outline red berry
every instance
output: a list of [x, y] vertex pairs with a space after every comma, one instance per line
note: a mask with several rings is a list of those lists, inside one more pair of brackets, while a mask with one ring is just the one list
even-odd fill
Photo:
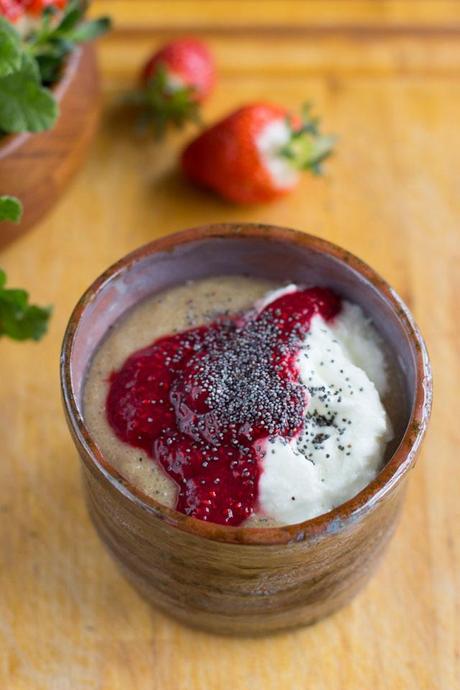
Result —
[[54, 7], [58, 9], [64, 8], [69, 0], [0, 0], [0, 14], [9, 20], [15, 22], [25, 14], [40, 15], [46, 7]]
[[0, 15], [12, 22], [16, 21], [23, 15], [25, 11], [22, 3], [17, 0], [0, 0]]
[[201, 134], [185, 150], [182, 157], [182, 166], [185, 173], [190, 179], [217, 192], [224, 197], [236, 203], [254, 203], [268, 201], [286, 193], [294, 186], [295, 182], [287, 186], [281, 186], [276, 183], [262, 156], [257, 143], [260, 135], [266, 127], [275, 121], [283, 122], [287, 117], [287, 109], [266, 103], [259, 103], [242, 107]]
[[47, 7], [53, 7], [57, 9], [62, 9], [67, 5], [68, 0], [23, 0], [22, 4], [23, 4], [25, 8], [28, 13], [36, 15], [40, 15]]
[[174, 86], [181, 86], [193, 89], [193, 96], [195, 100], [201, 102], [208, 96], [214, 87], [215, 79], [215, 68], [212, 56], [206, 45], [198, 39], [190, 38], [183, 38], [171, 42], [165, 45], [148, 60], [142, 71], [142, 83], [147, 84], [159, 67], [163, 67]]
[[317, 129], [317, 121], [308, 117], [305, 121], [292, 117], [283, 106], [262, 102], [244, 106], [206, 130], [187, 146], [182, 155], [182, 168], [187, 177], [198, 184], [213, 190], [225, 198], [235, 203], [246, 204], [270, 201], [286, 194], [296, 186], [299, 178], [298, 170], [310, 169], [318, 173], [320, 162], [330, 153], [333, 141], [331, 137], [320, 136]]

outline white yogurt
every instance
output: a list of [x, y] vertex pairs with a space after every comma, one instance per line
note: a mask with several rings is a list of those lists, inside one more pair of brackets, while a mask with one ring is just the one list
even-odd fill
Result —
[[[385, 358], [379, 336], [358, 306], [343, 301], [341, 313], [328, 324], [319, 314], [315, 316], [305, 337], [297, 361], [301, 381], [308, 391], [304, 428], [299, 437], [290, 441], [277, 437], [269, 440], [259, 483], [259, 511], [279, 523], [293, 524], [327, 512], [354, 496], [374, 478], [382, 465], [386, 446], [393, 436], [391, 424], [380, 397], [384, 394], [388, 385]], [[262, 301], [264, 306], [280, 296], [280, 291], [276, 291]], [[285, 291], [292, 291], [292, 286], [288, 286]]]

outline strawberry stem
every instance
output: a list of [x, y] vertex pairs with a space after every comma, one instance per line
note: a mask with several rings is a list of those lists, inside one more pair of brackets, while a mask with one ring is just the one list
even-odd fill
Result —
[[319, 119], [310, 115], [310, 106], [306, 104], [303, 109], [303, 113], [302, 124], [300, 128], [293, 128], [291, 120], [288, 120], [288, 125], [291, 130], [291, 137], [288, 143], [281, 149], [280, 154], [288, 160], [293, 167], [299, 170], [309, 170], [315, 174], [322, 174], [322, 162], [331, 155], [334, 146], [336, 142], [336, 137], [332, 135], [321, 135], [319, 131]]
[[155, 136], [159, 138], [164, 135], [167, 125], [172, 124], [178, 128], [182, 127], [186, 122], [191, 121], [195, 123], [200, 123], [199, 106], [195, 97], [195, 90], [188, 86], [172, 86], [167, 71], [163, 66], [158, 66], [142, 91], [138, 94], [139, 98], [138, 103], [144, 107], [143, 118], [151, 123]]

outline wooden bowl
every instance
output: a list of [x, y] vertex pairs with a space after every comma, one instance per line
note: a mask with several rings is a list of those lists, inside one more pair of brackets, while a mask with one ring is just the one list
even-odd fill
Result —
[[[81, 298], [70, 319], [62, 347], [61, 378], [65, 410], [71, 433], [82, 460], [84, 487], [89, 510], [98, 533], [132, 584], [152, 603], [185, 623], [219, 633], [260, 634], [310, 623], [341, 607], [363, 586], [378, 561], [394, 529], [401, 506], [408, 472], [413, 465], [429, 418], [431, 402], [431, 374], [425, 346], [411, 315], [398, 296], [374, 271], [346, 251], [318, 238], [284, 228], [249, 224], [221, 224], [189, 230], [150, 243], [124, 258], [99, 277]], [[401, 364], [409, 402], [404, 413], [404, 434], [396, 451], [374, 481], [352, 499], [328, 513], [302, 523], [274, 528], [227, 527], [197, 520], [167, 508], [132, 486], [109, 463], [86, 428], [82, 406], [82, 390], [85, 374], [93, 352], [109, 327], [128, 309], [149, 294], [191, 279], [241, 273], [277, 280], [329, 286], [351, 301], [363, 306]]]
[[24, 214], [20, 224], [2, 223], [0, 231], [0, 246], [3, 246], [20, 235], [43, 217], [58, 199], [65, 187], [82, 163], [96, 128], [100, 111], [100, 90], [95, 51], [91, 44], [76, 50], [68, 59], [62, 77], [53, 90], [60, 106], [60, 115], [53, 129], [38, 133], [20, 133], [0, 138], [0, 193], [16, 196], [23, 202]]

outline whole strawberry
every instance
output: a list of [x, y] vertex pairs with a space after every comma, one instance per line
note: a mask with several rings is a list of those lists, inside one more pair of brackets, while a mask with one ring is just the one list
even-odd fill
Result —
[[199, 105], [211, 92], [215, 83], [215, 69], [213, 57], [205, 44], [200, 40], [193, 38], [181, 38], [168, 43], [150, 57], [142, 69], [141, 76], [142, 89], [139, 100], [147, 107], [157, 134], [162, 134], [167, 124], [171, 123], [179, 127], [189, 120], [197, 121], [199, 117]]
[[319, 135], [317, 120], [309, 115], [308, 108], [305, 109], [303, 120], [293, 116], [283, 107], [271, 103], [261, 102], [241, 107], [202, 133], [185, 148], [181, 161], [183, 171], [188, 178], [199, 185], [213, 190], [226, 199], [239, 204], [250, 204], [270, 201], [286, 194], [298, 184], [300, 170], [309, 170], [316, 174], [320, 173], [321, 163], [332, 151], [335, 137]]

